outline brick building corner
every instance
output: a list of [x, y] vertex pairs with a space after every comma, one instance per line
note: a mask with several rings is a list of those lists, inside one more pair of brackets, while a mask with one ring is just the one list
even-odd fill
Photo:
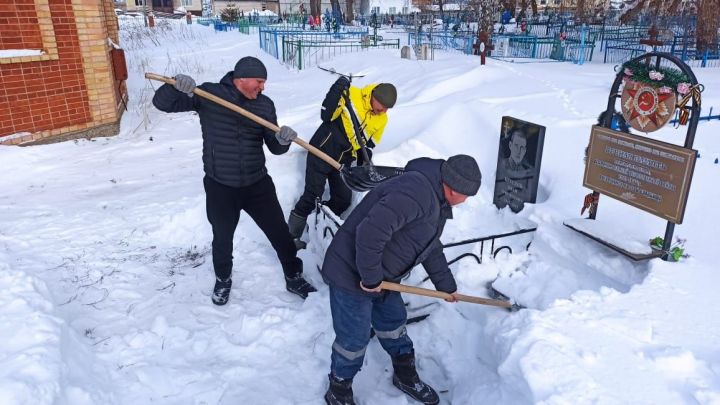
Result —
[[127, 89], [123, 77], [116, 77], [125, 67], [123, 62], [121, 69], [113, 69], [111, 53], [118, 41], [118, 23], [112, 0], [16, 0], [0, 3], [0, 145], [23, 145], [54, 142], [71, 139], [116, 135], [119, 131], [119, 123], [127, 98]]

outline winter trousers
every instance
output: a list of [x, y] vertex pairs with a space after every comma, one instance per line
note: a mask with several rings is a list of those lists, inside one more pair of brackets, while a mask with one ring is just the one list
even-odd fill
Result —
[[336, 337], [332, 346], [331, 363], [331, 373], [341, 379], [352, 379], [361, 368], [368, 343], [370, 339], [370, 326], [374, 329], [380, 343], [386, 352], [393, 358], [413, 352], [413, 344], [406, 332], [406, 324], [407, 314], [403, 300], [399, 292], [384, 292], [376, 296], [354, 294], [330, 285], [330, 302], [333, 325]]
[[213, 264], [216, 277], [223, 279], [231, 278], [233, 263], [233, 237], [240, 217], [240, 213], [243, 209], [262, 230], [275, 250], [280, 261], [285, 276], [292, 277], [302, 273], [302, 262], [297, 256], [295, 247], [277, 197], [275, 186], [270, 176], [266, 175], [259, 181], [249, 186], [238, 188], [223, 185], [206, 176], [203, 181], [206, 194], [206, 209], [208, 219], [212, 227], [213, 235], [212, 248]]
[[352, 197], [352, 191], [346, 186], [341, 177], [340, 172], [322, 160], [309, 153], [308, 154], [306, 168], [304, 192], [297, 203], [293, 211], [298, 215], [305, 218], [308, 217], [315, 207], [316, 199], [323, 196], [326, 180], [329, 184], [330, 194], [330, 199], [326, 204], [335, 214], [339, 216], [350, 206]]

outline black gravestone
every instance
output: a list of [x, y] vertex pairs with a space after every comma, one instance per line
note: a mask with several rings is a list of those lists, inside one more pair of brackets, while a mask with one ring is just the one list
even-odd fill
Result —
[[535, 203], [536, 201], [545, 131], [545, 127], [511, 117], [505, 116], [502, 120], [494, 197], [493, 203], [499, 208], [510, 207], [512, 211], [516, 213], [522, 210], [525, 202]]

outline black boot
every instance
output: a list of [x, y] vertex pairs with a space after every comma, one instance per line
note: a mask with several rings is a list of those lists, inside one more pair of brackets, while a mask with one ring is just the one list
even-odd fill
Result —
[[293, 277], [285, 277], [286, 281], [286, 289], [290, 292], [295, 294], [305, 299], [307, 298], [308, 294], [312, 292], [316, 292], [317, 290], [303, 278], [302, 274], [299, 274]]
[[307, 243], [301, 240], [301, 237], [305, 229], [307, 222], [307, 217], [303, 217], [299, 215], [292, 210], [288, 219], [288, 225], [291, 237], [292, 237], [295, 244], [296, 250], [304, 249], [306, 247]]
[[212, 297], [212, 302], [216, 305], [224, 305], [228, 302], [232, 284], [231, 278], [224, 279], [216, 278], [215, 284]]
[[439, 396], [432, 387], [421, 381], [416, 371], [414, 351], [407, 354], [398, 356], [392, 359], [394, 371], [393, 380], [393, 384], [402, 391], [412, 398], [426, 405], [434, 405], [439, 403]]
[[329, 387], [324, 397], [327, 405], [354, 405], [352, 386], [352, 379], [346, 379], [342, 380], [337, 378], [330, 374], [329, 377]]

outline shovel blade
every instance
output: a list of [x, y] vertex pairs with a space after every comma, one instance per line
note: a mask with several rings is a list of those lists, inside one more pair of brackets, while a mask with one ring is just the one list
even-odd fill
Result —
[[397, 167], [375, 166], [358, 166], [352, 167], [342, 166], [340, 170], [342, 178], [346, 185], [353, 191], [362, 192], [370, 190], [390, 178], [403, 174], [405, 169]]

